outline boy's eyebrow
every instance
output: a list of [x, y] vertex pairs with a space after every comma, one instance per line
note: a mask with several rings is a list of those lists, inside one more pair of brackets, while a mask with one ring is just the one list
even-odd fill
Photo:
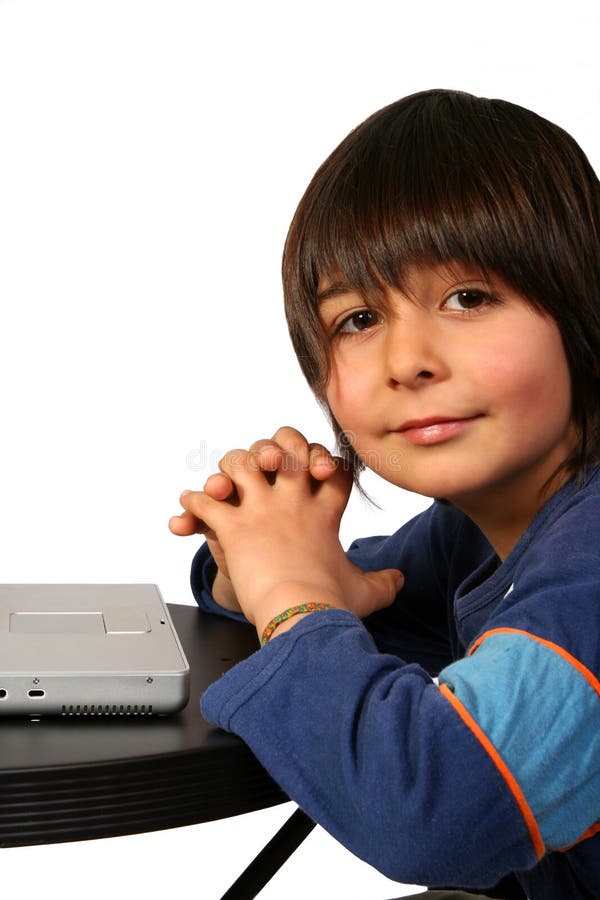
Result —
[[353, 290], [347, 283], [340, 281], [335, 281], [328, 285], [320, 291], [317, 292], [317, 299], [319, 304], [333, 298], [353, 292]]

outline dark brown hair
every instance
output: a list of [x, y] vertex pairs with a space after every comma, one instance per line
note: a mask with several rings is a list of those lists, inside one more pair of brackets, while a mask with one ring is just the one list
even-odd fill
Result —
[[588, 160], [573, 138], [559, 127], [526, 109], [503, 100], [481, 98], [462, 92], [439, 89], [414, 94], [381, 109], [352, 131], [317, 171], [298, 206], [287, 237], [283, 259], [283, 281], [286, 315], [293, 344], [305, 377], [332, 421], [340, 451], [356, 475], [362, 466], [326, 405], [325, 390], [329, 373], [329, 343], [318, 316], [317, 287], [321, 279], [341, 280], [368, 299], [381, 294], [386, 286], [400, 287], [406, 268], [415, 263], [437, 264], [468, 263], [479, 268], [483, 276], [494, 273], [524, 296], [537, 309], [551, 315], [560, 329], [571, 375], [573, 416], [580, 438], [578, 448], [561, 467], [584, 475], [586, 465], [599, 462], [600, 423], [599, 390], [600, 359], [600, 184]]

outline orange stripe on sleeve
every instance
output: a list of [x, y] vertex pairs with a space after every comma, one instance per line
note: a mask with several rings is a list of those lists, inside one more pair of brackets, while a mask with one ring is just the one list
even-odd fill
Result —
[[560, 848], [560, 852], [566, 852], [574, 847], [578, 844], [592, 837], [600, 832], [600, 823], [596, 823], [589, 828], [573, 843], [565, 847]]
[[511, 634], [519, 634], [527, 637], [547, 647], [555, 652], [572, 665], [585, 679], [600, 697], [600, 682], [588, 668], [576, 658], [559, 645], [524, 630], [511, 628], [498, 628], [489, 630], [479, 637], [471, 646], [467, 654], [470, 655], [489, 637], [493, 635], [506, 633]]
[[460, 717], [485, 749], [505, 781], [519, 808], [524, 820], [537, 857], [541, 859], [545, 852], [544, 842], [536, 820], [518, 783], [508, 767], [490, 740], [460, 701], [445, 684], [441, 684], [439, 688], [441, 692], [451, 704]]

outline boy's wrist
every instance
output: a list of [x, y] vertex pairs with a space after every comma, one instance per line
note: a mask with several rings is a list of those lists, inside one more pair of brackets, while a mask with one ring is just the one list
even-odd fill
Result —
[[[273, 639], [284, 633], [286, 633], [303, 619], [313, 614], [309, 611], [307, 612], [301, 613], [278, 624], [271, 637], [269, 640]], [[264, 635], [264, 629], [262, 633]]]
[[[262, 608], [254, 618], [254, 624], [257, 630], [259, 639], [261, 639], [268, 625], [277, 617], [293, 607], [298, 607], [304, 604], [312, 606], [334, 608], [344, 608], [338, 593], [304, 584], [281, 586], [270, 596], [267, 603], [261, 604]], [[274, 631], [273, 636], [287, 632], [297, 623], [316, 610], [307, 608], [306, 612], [299, 612], [279, 623]]]
[[230, 611], [237, 612], [241, 612], [241, 608], [230, 580], [222, 574], [221, 570], [217, 568], [217, 572], [213, 583], [211, 592], [213, 598], [218, 605]]

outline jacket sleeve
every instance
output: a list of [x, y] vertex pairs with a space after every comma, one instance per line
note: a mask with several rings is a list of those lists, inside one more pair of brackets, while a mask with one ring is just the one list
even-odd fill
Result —
[[380, 653], [361, 621], [346, 611], [332, 610], [310, 616], [229, 671], [202, 696], [202, 712], [209, 721], [240, 735], [287, 794], [349, 850], [391, 878], [408, 883], [478, 886], [495, 884], [506, 872], [534, 865], [537, 856], [521, 812], [489, 754], [424, 669], [392, 655]]

